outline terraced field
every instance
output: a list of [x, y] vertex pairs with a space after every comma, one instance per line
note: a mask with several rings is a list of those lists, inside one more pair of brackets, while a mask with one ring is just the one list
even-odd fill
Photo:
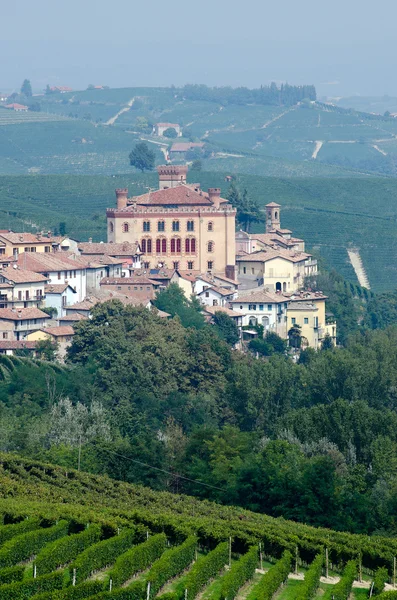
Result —
[[364, 600], [374, 579], [379, 600], [397, 597], [397, 591], [383, 597], [382, 592], [394, 581], [393, 558], [397, 552], [397, 542], [394, 538], [370, 537], [318, 529], [192, 498], [164, 493], [107, 479], [2, 454], [0, 461], [0, 597], [4, 600], [116, 599], [150, 600], [154, 598], [165, 600], [201, 599], [236, 600], [311, 600], [319, 597]]

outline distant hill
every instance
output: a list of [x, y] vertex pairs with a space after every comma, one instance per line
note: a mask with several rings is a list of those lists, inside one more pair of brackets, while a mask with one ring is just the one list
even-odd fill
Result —
[[[236, 184], [258, 200], [262, 206], [271, 201], [276, 201], [282, 205], [282, 219], [283, 225], [294, 230], [296, 235], [305, 239], [309, 248], [313, 248], [346, 278], [357, 283], [356, 277], [348, 257], [347, 248], [352, 247], [358, 248], [373, 291], [394, 290], [397, 272], [396, 226], [397, 222], [397, 179], [371, 177], [337, 178], [294, 177], [286, 178], [236, 174]], [[38, 229], [58, 228], [61, 221], [66, 223], [67, 232], [78, 239], [86, 240], [91, 236], [95, 241], [106, 240], [105, 209], [115, 203], [114, 189], [118, 187], [128, 187], [131, 195], [144, 193], [148, 188], [157, 186], [157, 174], [153, 172], [144, 174], [136, 173], [114, 177], [106, 176], [50, 176], [0, 177], [0, 228], [12, 228], [23, 231], [34, 231]], [[229, 184], [225, 182], [225, 176], [231, 172], [191, 172], [189, 174], [190, 181], [200, 181], [204, 189], [215, 186], [220, 187], [225, 195]], [[256, 230], [260, 231], [264, 225], [256, 225]]]

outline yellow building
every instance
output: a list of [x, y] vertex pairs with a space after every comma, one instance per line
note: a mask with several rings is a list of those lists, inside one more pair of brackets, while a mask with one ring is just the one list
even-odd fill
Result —
[[302, 347], [309, 346], [315, 349], [320, 348], [325, 337], [329, 335], [334, 343], [336, 343], [336, 324], [334, 319], [328, 319], [326, 315], [326, 308], [325, 308], [327, 297], [320, 292], [301, 292], [298, 294], [291, 296], [287, 311], [287, 333], [293, 326], [299, 326], [302, 339]]
[[60, 250], [67, 251], [73, 249], [77, 246], [76, 242], [66, 237], [58, 237], [52, 236], [50, 232], [47, 234], [17, 233], [10, 231], [0, 231], [0, 255], [8, 257], [14, 256], [15, 257], [24, 252], [41, 253], [48, 253]]
[[235, 220], [236, 210], [222, 197], [220, 188], [210, 188], [207, 193], [201, 190], [199, 184], [191, 185], [186, 183], [187, 166], [158, 166], [159, 189], [137, 197], [128, 198], [128, 189], [116, 190], [117, 208], [107, 209], [108, 242], [114, 243], [135, 242], [139, 243], [142, 254], [142, 265], [144, 269], [155, 269], [163, 267], [199, 273], [207, 272], [224, 274], [234, 280], [235, 274]]

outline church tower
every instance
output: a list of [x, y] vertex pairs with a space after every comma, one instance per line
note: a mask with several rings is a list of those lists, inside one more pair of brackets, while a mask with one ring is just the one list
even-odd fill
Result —
[[272, 203], [267, 204], [265, 208], [266, 208], [266, 233], [269, 233], [273, 231], [281, 229], [280, 218], [280, 205], [274, 202], [270, 202]]

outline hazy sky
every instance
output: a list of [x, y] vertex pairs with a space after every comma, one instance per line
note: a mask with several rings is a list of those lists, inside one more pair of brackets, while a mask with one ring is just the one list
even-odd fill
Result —
[[40, 90], [47, 84], [69, 85], [74, 88], [85, 88], [89, 83], [119, 86], [183, 84], [189, 82], [254, 87], [274, 81], [288, 81], [292, 83], [314, 83], [320, 95], [383, 94], [397, 95], [396, 65], [397, 61], [396, 0], [380, 0], [371, 3], [366, 0], [259, 0], [201, 0], [197, 2], [177, 0], [147, 0], [141, 3], [134, 0], [66, 0], [20, 0], [2, 3], [0, 27], [0, 91], [19, 88], [24, 77], [30, 78], [35, 89]]

